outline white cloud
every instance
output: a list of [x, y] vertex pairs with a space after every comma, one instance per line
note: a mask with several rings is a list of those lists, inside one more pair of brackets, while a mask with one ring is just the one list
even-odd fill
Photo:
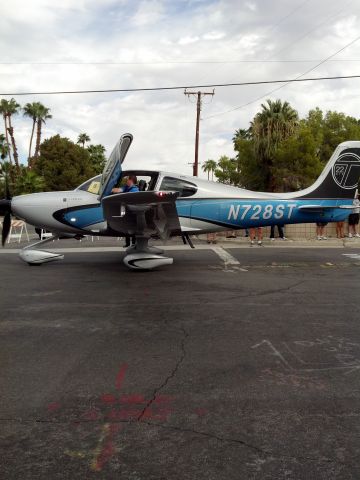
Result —
[[334, 26], [334, 30], [337, 36], [344, 38], [349, 40], [354, 39], [358, 36], [359, 32], [358, 27], [358, 19], [356, 15], [352, 15], [338, 21]]
[[223, 32], [218, 32], [215, 31], [211, 32], [204, 34], [202, 38], [205, 40], [219, 40], [225, 37], [227, 35]]
[[252, 11], [256, 11], [257, 10], [257, 6], [256, 3], [252, 2], [245, 2], [245, 6], [250, 10]]
[[[50, 0], [14, 0], [1, 6], [0, 39], [3, 62], [124, 62], [116, 65], [8, 65], [1, 67], [0, 92], [124, 88], [205, 84], [296, 77], [355, 38], [359, 29], [359, 19], [351, 7], [343, 6], [343, 14], [336, 16], [340, 8], [324, 0], [309, 2], [302, 9], [287, 17], [293, 9], [286, 0], [263, 2], [230, 0], [184, 1], [165, 2], [158, 0], [143, 1], [95, 0], [66, 0], [56, 5]], [[121, 134], [128, 131], [134, 134], [134, 142], [126, 162], [129, 167], [159, 168], [191, 174], [194, 147], [196, 106], [179, 90], [163, 92], [17, 97], [18, 103], [40, 101], [50, 108], [53, 118], [44, 126], [44, 138], [59, 133], [75, 140], [80, 132], [87, 132], [94, 143], [103, 143], [109, 152]], [[266, 97], [286, 99], [304, 116], [310, 108], [335, 109], [359, 117], [357, 103], [353, 99], [358, 95], [356, 80], [339, 82], [293, 84], [270, 94], [277, 86], [269, 85], [223, 88], [217, 88], [210, 104], [204, 99], [200, 132], [200, 161], [225, 155], [233, 156], [232, 137], [236, 128], [245, 128]], [[32, 122], [19, 116], [14, 118], [15, 134], [22, 159], [26, 160]], [[359, 63], [327, 62], [313, 72], [313, 76], [357, 73]], [[240, 60], [315, 60], [311, 63], [236, 63]], [[358, 43], [341, 54], [340, 58], [357, 58]], [[249, 105], [226, 114], [208, 118], [214, 115], [248, 103]], [[229, 63], [203, 63], [216, 60]]]
[[164, 10], [163, 6], [161, 2], [157, 0], [143, 0], [140, 4], [134, 16], [132, 17], [131, 22], [134, 26], [139, 27], [154, 24], [160, 21], [164, 16]]
[[197, 36], [187, 36], [183, 37], [178, 40], [178, 44], [181, 45], [187, 45], [195, 43], [199, 41], [199, 37]]

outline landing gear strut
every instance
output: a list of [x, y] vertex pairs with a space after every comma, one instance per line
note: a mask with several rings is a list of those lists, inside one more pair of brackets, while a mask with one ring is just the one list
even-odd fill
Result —
[[33, 248], [33, 247], [41, 245], [54, 240], [58, 238], [57, 236], [54, 236], [44, 239], [25, 247], [21, 250], [19, 255], [21, 259], [27, 263], [32, 266], [35, 265], [40, 265], [44, 263], [47, 263], [58, 260], [62, 260], [65, 256], [63, 254], [42, 250], [38, 250]]

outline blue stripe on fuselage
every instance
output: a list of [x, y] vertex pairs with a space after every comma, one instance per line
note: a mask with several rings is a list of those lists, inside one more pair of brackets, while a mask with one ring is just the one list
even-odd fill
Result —
[[[245, 228], [265, 225], [301, 223], [345, 221], [352, 210], [337, 208], [314, 212], [298, 210], [300, 206], [311, 205], [331, 206], [336, 205], [352, 205], [352, 199], [341, 199], [337, 200], [331, 199], [320, 200], [315, 199], [297, 200], [287, 200], [229, 199], [186, 199], [176, 201], [177, 212], [179, 216], [222, 225], [229, 228]], [[70, 210], [64, 214], [64, 220], [76, 228], [83, 229], [91, 225], [105, 221], [102, 206], [102, 204]]]
[[180, 200], [176, 202], [177, 210], [179, 216], [191, 218], [224, 226], [230, 228], [244, 228], [277, 224], [306, 223], [344, 221], [352, 210], [335, 208], [318, 211], [309, 211], [299, 210], [299, 206], [314, 205], [328, 206], [345, 205], [352, 205], [352, 199], [326, 199], [322, 200], [316, 199], [277, 200], [267, 199], [214, 199], [192, 200]]
[[103, 209], [101, 204], [97, 205], [92, 205], [86, 208], [73, 209], [65, 213], [63, 216], [67, 223], [71, 225], [76, 228], [83, 229], [91, 225], [103, 222], [104, 218]]

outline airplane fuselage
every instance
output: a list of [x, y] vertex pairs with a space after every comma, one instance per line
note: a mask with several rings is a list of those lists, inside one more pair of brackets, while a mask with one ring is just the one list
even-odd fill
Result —
[[[159, 191], [176, 187], [178, 182], [181, 186], [186, 186], [186, 196], [177, 198], [176, 206], [182, 231], [191, 234], [212, 232], [228, 229], [248, 228], [268, 225], [341, 221], [347, 219], [349, 210], [331, 207], [351, 205], [352, 201], [344, 199], [327, 199], [297, 198], [296, 193], [279, 194], [256, 192], [205, 180], [166, 172], [151, 172], [152, 176], [156, 175], [152, 190]], [[33, 225], [57, 233], [108, 236], [113, 236], [114, 232], [108, 229], [107, 223], [104, 217], [103, 208], [97, 194], [91, 193], [81, 186], [71, 191], [36, 193], [12, 198], [12, 207], [14, 214]], [[315, 204], [326, 208], [319, 210], [305, 210]], [[118, 231], [117, 236], [121, 235]]]
[[[171, 264], [173, 259], [165, 256], [163, 251], [148, 244], [151, 237], [165, 239], [171, 236], [182, 236], [184, 242], [193, 247], [189, 234], [209, 233], [223, 230], [287, 224], [344, 221], [355, 207], [360, 173], [360, 142], [350, 141], [338, 145], [319, 177], [310, 187], [292, 193], [273, 193], [257, 192], [187, 176], [165, 172], [141, 170], [123, 172], [122, 165], [133, 138], [131, 134], [127, 133], [122, 135], [112, 151], [101, 175], [88, 180], [72, 191], [38, 193], [3, 199], [0, 203], [0, 211], [4, 212], [2, 235], [3, 246], [11, 229], [11, 214], [15, 215], [36, 226], [50, 231], [55, 236], [65, 236], [96, 235], [117, 237], [122, 236], [133, 236], [134, 244], [127, 249], [123, 261], [129, 268], [143, 270]], [[34, 246], [47, 242], [47, 237], [33, 245], [25, 246], [19, 256], [30, 265], [39, 264], [60, 259], [61, 253], [36, 250]], [[138, 191], [126, 193], [117, 187], [123, 180], [127, 186], [138, 185]]]

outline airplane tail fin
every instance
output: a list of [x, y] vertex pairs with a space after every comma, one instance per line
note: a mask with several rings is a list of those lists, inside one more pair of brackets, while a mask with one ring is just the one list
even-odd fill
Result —
[[348, 141], [338, 145], [326, 166], [321, 174], [314, 184], [306, 189], [299, 192], [297, 198], [330, 199], [353, 199], [357, 189], [360, 176], [360, 141]]

